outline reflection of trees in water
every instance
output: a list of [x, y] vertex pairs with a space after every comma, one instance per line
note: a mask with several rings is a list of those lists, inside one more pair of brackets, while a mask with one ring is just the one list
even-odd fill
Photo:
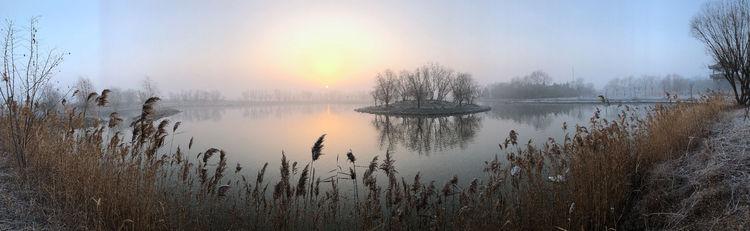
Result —
[[417, 152], [420, 154], [428, 155], [434, 151], [440, 151], [457, 147], [464, 149], [467, 145], [475, 136], [477, 131], [481, 125], [481, 117], [474, 115], [470, 115], [443, 117], [402, 117], [379, 115], [375, 115], [372, 124], [379, 133], [379, 140], [381, 149], [397, 145], [401, 145], [411, 151]]
[[279, 105], [269, 105], [247, 106], [217, 107], [192, 107], [180, 108], [180, 117], [186, 121], [203, 121], [207, 120], [218, 121], [222, 119], [227, 110], [240, 110], [242, 117], [251, 119], [276, 118], [283, 118], [290, 115], [301, 114], [310, 114], [326, 112], [336, 113], [347, 110], [352, 110], [353, 105], [337, 105], [315, 104], [283, 104]]
[[492, 109], [489, 114], [490, 117], [498, 119], [511, 120], [517, 123], [530, 125], [539, 130], [545, 129], [551, 126], [554, 121], [554, 118], [563, 115], [568, 115], [580, 120], [584, 119], [589, 111], [590, 110], [584, 110], [587, 106], [583, 105], [569, 104], [497, 104], [492, 106]]

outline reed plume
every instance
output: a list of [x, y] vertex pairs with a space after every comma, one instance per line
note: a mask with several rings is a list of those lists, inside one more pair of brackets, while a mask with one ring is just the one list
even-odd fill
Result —
[[299, 179], [296, 189], [296, 195], [297, 197], [302, 196], [306, 196], [306, 192], [308, 177], [309, 169], [310, 165], [309, 164], [304, 167], [304, 168], [301, 173]]
[[175, 133], [177, 129], [178, 129], [182, 122], [180, 121], [177, 122], [176, 121], [173, 127], [173, 133]]
[[97, 106], [103, 107], [103, 106], [107, 105], [109, 101], [108, 102], [109, 93], [112, 92], [108, 89], [104, 89], [98, 97], [96, 97]]
[[116, 112], [112, 112], [109, 117], [108, 126], [109, 128], [113, 128], [118, 126], [119, 125], [120, 125], [123, 120], [124, 119], [120, 118], [118, 113]]
[[[234, 172], [235, 174], [239, 173], [242, 169], [241, 165], [239, 164], [241, 163], [237, 163], [235, 168], [235, 172]], [[178, 148], [179, 150], [179, 147]]]
[[351, 148], [347, 153], [346, 155], [349, 162], [351, 163], [355, 163], [356, 159], [355, 155], [353, 154]]
[[86, 99], [86, 102], [90, 102], [95, 99], [98, 95], [96, 92], [93, 92], [89, 93], [89, 94]]
[[[310, 164], [312, 173], [312, 178], [315, 179], [315, 176], [316, 172], [314, 166], [314, 162], [318, 160], [319, 159], [321, 155], [323, 155], [322, 151], [324, 147], [324, 141], [326, 134], [323, 134], [317, 139], [311, 148], [311, 160]], [[311, 181], [310, 187], [310, 191], [312, 191], [314, 186]], [[310, 197], [309, 203], [312, 199], [312, 198], [313, 197]]]
[[202, 161], [204, 164], [204, 166], [207, 165], [208, 160], [216, 153], [221, 151], [217, 148], [210, 148], [206, 150], [204, 154], [203, 152], [203, 157]]
[[311, 149], [312, 159], [312, 161], [315, 161], [319, 159], [321, 155], [323, 155], [322, 151], [324, 147], [324, 144], [323, 144], [326, 134], [323, 134], [318, 138], [314, 144]]

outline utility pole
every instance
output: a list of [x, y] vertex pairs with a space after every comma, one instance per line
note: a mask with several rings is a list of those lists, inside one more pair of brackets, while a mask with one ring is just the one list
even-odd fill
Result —
[[575, 82], [575, 70], [573, 65], [572, 67], [572, 77], [571, 82]]

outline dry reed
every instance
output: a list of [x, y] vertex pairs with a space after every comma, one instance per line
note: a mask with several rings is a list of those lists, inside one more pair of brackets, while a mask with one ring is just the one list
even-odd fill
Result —
[[[691, 137], [702, 136], [726, 103], [719, 97], [706, 97], [700, 103], [653, 107], [645, 116], [639, 116], [635, 109], [626, 107], [616, 121], [607, 121], [595, 113], [588, 126], [578, 126], [560, 142], [551, 139], [540, 145], [520, 142], [514, 130], [500, 146], [506, 155], [506, 161], [496, 158], [485, 163], [483, 177], [461, 180], [456, 176], [444, 182], [424, 182], [420, 173], [409, 180], [398, 173], [391, 151], [387, 151], [382, 163], [377, 155], [365, 166], [357, 166], [355, 156], [351, 151], [345, 154], [350, 165], [316, 176], [315, 161], [321, 161], [325, 135], [320, 136], [312, 145], [310, 162], [299, 172], [297, 162], [291, 163], [282, 152], [278, 178], [274, 183], [264, 180], [267, 163], [257, 172], [255, 182], [243, 175], [239, 163], [231, 174], [227, 172], [229, 153], [214, 147], [191, 157], [193, 138], [187, 145], [186, 154], [178, 143], [175, 153], [164, 147], [170, 121], [153, 119], [158, 98], [150, 98], [144, 103], [141, 115], [131, 123], [132, 137], [128, 143], [116, 128], [121, 121], [114, 112], [107, 121], [94, 126], [83, 126], [84, 114], [67, 105], [65, 117], [46, 116], [32, 138], [35, 146], [29, 147], [27, 175], [22, 180], [37, 187], [41, 199], [58, 209], [55, 214], [64, 220], [70, 229], [121, 230], [183, 230], [275, 229], [282, 230], [317, 229], [406, 230], [424, 229], [447, 230], [526, 229], [598, 229], [621, 228], [628, 216], [646, 171], [659, 162], [673, 158], [690, 146]], [[351, 180], [352, 195], [342, 194], [339, 178]], [[105, 106], [107, 91], [103, 91], [97, 103]], [[179, 121], [171, 128], [172, 136], [178, 131]], [[388, 181], [378, 184], [379, 173]], [[359, 168], [365, 169], [361, 176], [356, 173]]]

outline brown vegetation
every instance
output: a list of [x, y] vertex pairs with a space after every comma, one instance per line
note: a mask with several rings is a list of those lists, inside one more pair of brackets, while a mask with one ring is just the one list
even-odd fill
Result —
[[[45, 202], [53, 206], [68, 228], [145, 230], [158, 229], [329, 229], [348, 227], [363, 229], [547, 229], [556, 227], [564, 229], [592, 229], [615, 228], [623, 224], [643, 172], [660, 161], [672, 158], [686, 150], [692, 137], [701, 135], [724, 105], [720, 98], [712, 97], [698, 103], [655, 107], [646, 117], [640, 118], [627, 107], [617, 121], [607, 121], [594, 116], [589, 127], [578, 126], [560, 144], [551, 139], [538, 149], [534, 144], [520, 144], [514, 131], [501, 146], [507, 153], [507, 162], [496, 159], [485, 163], [486, 177], [462, 180], [457, 176], [444, 182], [423, 182], [419, 174], [409, 180], [399, 175], [391, 152], [386, 153], [382, 162], [377, 156], [362, 167], [358, 164], [354, 153], [346, 155], [349, 163], [341, 163], [336, 171], [316, 171], [312, 161], [333, 161], [323, 154], [323, 136], [312, 144], [310, 162], [300, 171], [301, 164], [289, 160], [282, 154], [279, 178], [269, 183], [264, 177], [268, 164], [264, 165], [254, 179], [240, 174], [241, 165], [229, 171], [228, 153], [214, 147], [204, 151], [193, 150], [192, 141], [173, 150], [164, 148], [170, 132], [178, 132], [179, 125], [170, 126], [170, 120], [153, 120], [152, 115], [158, 98], [151, 98], [143, 105], [143, 113], [131, 126], [132, 136], [128, 140], [117, 127], [118, 119], [87, 128], [82, 125], [82, 115], [69, 108], [66, 116], [49, 116], [40, 118], [40, 124], [31, 137], [33, 145], [26, 148], [28, 164], [22, 179], [37, 188]], [[342, 184], [351, 184], [355, 191], [341, 190]], [[11, 122], [4, 116], [3, 123]]]
[[746, 109], [732, 112], [711, 130], [711, 135], [705, 139], [697, 137], [691, 140], [691, 144], [701, 146], [696, 151], [681, 153], [679, 157], [660, 164], [649, 172], [649, 178], [644, 185], [644, 195], [637, 205], [639, 218], [644, 229], [694, 230], [716, 230], [721, 229], [740, 230], [747, 229], [750, 225], [750, 171], [750, 154], [746, 151], [749, 145], [747, 138], [750, 134], [750, 128]]
[[[317, 171], [315, 161], [333, 161], [332, 155], [324, 155], [324, 135], [312, 143], [310, 162], [299, 164], [288, 159], [282, 152], [278, 178], [271, 181], [265, 177], [268, 164], [263, 165], [254, 178], [240, 174], [242, 166], [229, 164], [229, 154], [217, 147], [202, 151], [193, 149], [193, 139], [172, 149], [173, 135], [179, 131], [179, 123], [154, 117], [159, 98], [151, 97], [144, 102], [141, 115], [123, 130], [118, 114], [111, 114], [108, 121], [86, 121], [87, 106], [82, 112], [60, 101], [63, 113], [40, 113], [36, 106], [37, 92], [48, 82], [52, 68], [31, 58], [24, 76], [10, 56], [7, 42], [18, 40], [8, 31], [2, 72], [5, 85], [0, 123], [2, 147], [16, 158], [20, 180], [38, 192], [37, 198], [51, 208], [67, 229], [124, 230], [234, 230], [238, 229], [289, 230], [322, 229], [405, 230], [478, 230], [499, 229], [532, 230], [557, 228], [563, 230], [621, 228], [632, 216], [633, 206], [649, 169], [661, 162], [677, 157], [692, 145], [691, 138], [702, 136], [726, 104], [720, 96], [707, 97], [696, 103], [679, 103], [667, 106], [657, 105], [644, 116], [626, 106], [617, 120], [607, 121], [595, 113], [588, 126], [577, 126], [560, 142], [551, 139], [539, 147], [531, 143], [520, 143], [514, 130], [500, 146], [508, 161], [496, 159], [484, 163], [485, 177], [468, 180], [456, 176], [443, 182], [423, 182], [420, 174], [408, 178], [400, 175], [391, 152], [358, 165], [355, 153], [346, 153], [347, 162], [337, 163], [338, 169]], [[101, 93], [88, 93], [86, 101], [94, 100], [92, 112], [100, 112], [99, 107], [108, 105], [108, 90]], [[342, 190], [346, 183], [355, 190]], [[33, 32], [29, 41], [35, 44]]]

